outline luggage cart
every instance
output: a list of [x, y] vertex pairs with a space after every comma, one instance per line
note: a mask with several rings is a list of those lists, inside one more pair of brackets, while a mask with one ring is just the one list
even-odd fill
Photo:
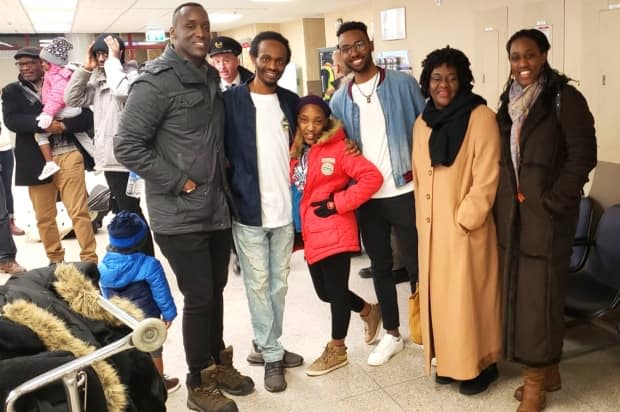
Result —
[[167, 336], [167, 329], [160, 319], [150, 318], [138, 321], [122, 310], [102, 297], [99, 297], [97, 303], [126, 325], [133, 329], [131, 333], [120, 339], [87, 355], [83, 356], [40, 375], [25, 382], [14, 389], [8, 395], [3, 409], [7, 412], [16, 412], [15, 404], [20, 397], [36, 390], [54, 381], [62, 380], [67, 397], [68, 412], [85, 412], [86, 407], [82, 410], [78, 388], [86, 384], [86, 374], [82, 371], [94, 362], [103, 360], [117, 353], [133, 348], [146, 352], [151, 352], [162, 346]]

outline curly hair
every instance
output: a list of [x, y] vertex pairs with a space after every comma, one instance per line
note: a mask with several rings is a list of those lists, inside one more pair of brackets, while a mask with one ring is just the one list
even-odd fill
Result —
[[287, 65], [290, 61], [292, 52], [290, 47], [289, 42], [283, 35], [277, 32], [271, 31], [265, 31], [257, 34], [252, 40], [250, 47], [249, 53], [251, 57], [258, 58], [258, 49], [261, 42], [268, 40], [273, 40], [281, 43], [285, 48], [287, 53], [287, 57], [286, 61]]
[[358, 30], [364, 33], [367, 39], [370, 40], [369, 35], [368, 37], [367, 26], [363, 22], [353, 21], [347, 21], [342, 24], [338, 29], [336, 35], [338, 37], [343, 33], [354, 30]]
[[459, 92], [472, 91], [474, 79], [470, 66], [470, 61], [462, 51], [447, 46], [444, 48], [435, 50], [428, 54], [422, 63], [422, 72], [420, 78], [420, 85], [423, 96], [427, 99], [430, 95], [429, 90], [431, 73], [436, 68], [445, 64], [449, 67], [456, 69], [459, 83]]

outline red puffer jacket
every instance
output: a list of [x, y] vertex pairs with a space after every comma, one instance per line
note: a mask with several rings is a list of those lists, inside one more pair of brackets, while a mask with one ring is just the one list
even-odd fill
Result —
[[[334, 254], [345, 252], [356, 252], [360, 250], [358, 228], [354, 211], [371, 197], [382, 186], [383, 178], [377, 167], [361, 155], [354, 156], [345, 154], [345, 132], [340, 123], [333, 121], [332, 125], [312, 147], [309, 155], [306, 182], [301, 200], [300, 209], [305, 255], [306, 260], [311, 264]], [[317, 216], [311, 203], [327, 199], [332, 193], [337, 213], [326, 218]], [[299, 161], [294, 157], [291, 161], [291, 171]]]

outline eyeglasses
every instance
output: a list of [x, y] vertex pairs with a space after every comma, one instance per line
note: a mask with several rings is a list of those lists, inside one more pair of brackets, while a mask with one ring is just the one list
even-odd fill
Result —
[[19, 69], [31, 67], [35, 65], [36, 63], [36, 61], [32, 60], [28, 61], [18, 61], [14, 63], [17, 68]]
[[365, 51], [367, 47], [367, 43], [363, 40], [359, 40], [352, 45], [338, 46], [339, 50], [345, 55], [349, 55], [352, 51], [354, 49], [357, 51], [361, 52]]

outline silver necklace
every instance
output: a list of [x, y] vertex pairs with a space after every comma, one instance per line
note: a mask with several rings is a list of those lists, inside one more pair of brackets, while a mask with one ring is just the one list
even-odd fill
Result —
[[356, 86], [359, 92], [362, 96], [366, 98], [367, 103], [371, 103], [371, 98], [375, 91], [379, 77], [379, 73], [377, 70], [373, 84], [372, 90], [371, 91], [368, 95], [364, 94], [358, 84], [359, 83], [355, 83]]

